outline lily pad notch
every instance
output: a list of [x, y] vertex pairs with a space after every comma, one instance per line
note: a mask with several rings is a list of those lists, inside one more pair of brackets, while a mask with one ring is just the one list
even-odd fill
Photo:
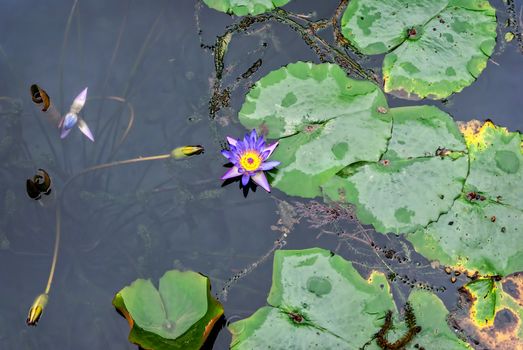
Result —
[[479, 124], [475, 121], [462, 128], [467, 144], [469, 159], [469, 171], [462, 191], [448, 212], [440, 216], [437, 221], [431, 223], [426, 227], [405, 236], [418, 252], [426, 257], [458, 270], [466, 270], [477, 273], [481, 276], [506, 276], [523, 270], [523, 241], [521, 237], [523, 230], [523, 187], [521, 183], [523, 176], [523, 145], [520, 132], [511, 132], [488, 121], [478, 128], [472, 126]]
[[208, 278], [196, 272], [172, 270], [166, 272], [160, 280], [158, 290], [150, 280], [139, 279], [117, 293], [113, 300], [113, 304], [120, 314], [126, 318], [131, 329], [129, 336], [129, 341], [145, 349], [158, 350], [183, 349], [200, 349], [216, 324], [223, 314], [223, 307], [210, 293], [210, 282]]
[[450, 115], [432, 106], [411, 106], [391, 109], [392, 123], [392, 136], [388, 143], [386, 152], [381, 156], [379, 161], [353, 164], [348, 166], [322, 185], [323, 195], [330, 200], [352, 203], [355, 207], [358, 218], [363, 224], [372, 224], [377, 231], [383, 233], [408, 233], [424, 227], [450, 209], [454, 201], [461, 194], [468, 171], [468, 159], [465, 142], [457, 126]]

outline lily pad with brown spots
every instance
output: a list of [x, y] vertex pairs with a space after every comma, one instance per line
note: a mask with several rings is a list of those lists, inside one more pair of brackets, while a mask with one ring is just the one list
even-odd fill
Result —
[[228, 327], [233, 336], [230, 347], [234, 350], [251, 349], [360, 349], [377, 350], [397, 342], [403, 345], [397, 348], [410, 349], [471, 349], [453, 333], [446, 323], [447, 310], [441, 301], [433, 294], [422, 290], [413, 291], [409, 297], [408, 306], [404, 307], [404, 316], [399, 316], [386, 277], [378, 272], [373, 272], [368, 279], [364, 279], [354, 268], [351, 263], [325, 249], [313, 248], [304, 250], [279, 250], [275, 252], [273, 275], [273, 283], [267, 300], [269, 305], [261, 308], [248, 318], [233, 323]]
[[460, 297], [459, 308], [452, 312], [449, 318], [450, 322], [461, 335], [477, 348], [482, 349], [510, 349], [519, 350], [523, 349], [523, 276], [520, 272], [496, 281], [492, 278], [477, 280], [469, 283], [460, 290]]
[[425, 98], [442, 99], [472, 84], [486, 66], [487, 62], [495, 47], [496, 33], [496, 17], [494, 9], [487, 0], [395, 0], [391, 1], [373, 0], [351, 0], [342, 18], [342, 33], [355, 47], [365, 54], [386, 54], [383, 64], [384, 91], [408, 98]]
[[463, 128], [468, 148], [470, 169], [461, 194], [448, 212], [442, 215], [434, 222], [412, 234], [407, 236], [418, 252], [430, 259], [437, 260], [441, 263], [455, 268], [476, 271], [483, 276], [506, 275], [523, 270], [523, 189], [523, 152], [520, 132], [510, 132], [487, 121], [480, 129]]

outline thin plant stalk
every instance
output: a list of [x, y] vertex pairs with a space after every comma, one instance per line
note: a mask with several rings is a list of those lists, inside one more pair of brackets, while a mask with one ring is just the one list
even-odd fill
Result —
[[64, 75], [63, 68], [65, 56], [65, 50], [67, 45], [69, 33], [71, 28], [73, 16], [74, 16], [79, 0], [75, 0], [72, 7], [67, 20], [62, 45], [59, 63], [60, 70], [59, 71], [59, 103], [60, 111], [64, 111], [64, 100], [63, 77]]
[[56, 206], [56, 224], [55, 239], [53, 256], [50, 270], [46, 287], [44, 294], [48, 295], [49, 294], [54, 276], [55, 271], [58, 257], [58, 254], [61, 236], [61, 215], [60, 202], [58, 202]]
[[56, 223], [55, 238], [52, 262], [46, 286], [44, 293], [37, 296], [30, 309], [27, 319], [27, 325], [36, 325], [40, 318], [47, 303], [51, 289], [57, 264], [61, 237], [61, 201], [68, 185], [77, 178], [91, 172], [116, 166], [148, 161], [167, 159], [172, 157], [172, 153], [146, 157], [141, 157], [102, 164], [90, 167], [83, 170], [70, 177], [64, 184], [62, 191], [57, 197], [56, 210]]
[[115, 154], [127, 138], [134, 124], [135, 116], [134, 108], [125, 98], [117, 96], [96, 96], [86, 99], [89, 100], [102, 100], [102, 104], [106, 100], [110, 100], [118, 102], [125, 104], [129, 111], [128, 118], [128, 122], [126, 127], [122, 135], [117, 142], [115, 149], [111, 153], [111, 157]]
[[[159, 22], [163, 15], [164, 14], [160, 14], [156, 19], [148, 33], [141, 47], [133, 64], [128, 80], [126, 84], [122, 95], [124, 99], [127, 98], [128, 95], [134, 82], [134, 78], [143, 60], [151, 41], [152, 41], [153, 35]], [[116, 130], [117, 121], [118, 121], [122, 111], [121, 109], [116, 113], [117, 117], [106, 122], [106, 125], [102, 128], [109, 131], [108, 123], [113, 122], [113, 126], [112, 130]], [[97, 162], [101, 161], [102, 152], [106, 147], [109, 138], [105, 138], [102, 145], [101, 150], [96, 160]], [[112, 154], [114, 149], [114, 143], [111, 148]]]
[[[63, 66], [64, 66], [65, 53], [68, 41], [69, 33], [71, 29], [72, 22], [74, 15], [75, 15], [79, 0], [75, 0], [72, 7], [67, 20], [61, 50], [59, 62], [59, 108], [60, 112], [64, 112], [64, 90], [63, 86], [64, 84], [63, 80], [64, 74]], [[69, 169], [69, 164], [67, 154], [67, 150], [62, 141], [62, 150], [63, 156], [64, 166], [66, 173]]]
[[[103, 84], [102, 83], [101, 95], [104, 96], [107, 89], [108, 84], [111, 74], [121, 43], [123, 35], [125, 32], [129, 11], [129, 7], [130, 1], [127, 1], [126, 12], [125, 10], [125, 15], [120, 26], [119, 33], [112, 54], [108, 69]], [[100, 117], [103, 109], [104, 103], [103, 99], [98, 109], [95, 129], [96, 135], [100, 130]]]

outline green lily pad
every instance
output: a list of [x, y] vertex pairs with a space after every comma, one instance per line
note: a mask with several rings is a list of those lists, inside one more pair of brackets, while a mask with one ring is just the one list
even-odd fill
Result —
[[[360, 349], [366, 344], [365, 349], [380, 349], [376, 340], [376, 335], [384, 326], [387, 314], [391, 311], [392, 326], [385, 338], [392, 343], [407, 334], [408, 326], [397, 313], [386, 277], [382, 273], [375, 272], [365, 281], [354, 268], [351, 263], [338, 256], [319, 248], [298, 251], [284, 250], [276, 251], [274, 259], [273, 284], [268, 299], [269, 306], [263, 307], [248, 318], [231, 324], [229, 328], [233, 336], [231, 349], [307, 349], [312, 348], [335, 349]], [[415, 334], [412, 340], [406, 343], [406, 348], [413, 349], [417, 347], [449, 349], [467, 349], [467, 345], [457, 338], [447, 326], [445, 318], [448, 313], [443, 304], [435, 295], [425, 291], [415, 291], [408, 297], [414, 316], [412, 328], [420, 326], [422, 330]]]
[[479, 279], [468, 283], [465, 287], [471, 294], [472, 298], [476, 301], [470, 311], [470, 317], [480, 326], [491, 324], [494, 320], [496, 312], [496, 307], [499, 300], [498, 289], [493, 279], [491, 277], [486, 279]]
[[277, 7], [287, 4], [291, 0], [203, 0], [204, 3], [211, 8], [223, 12], [236, 15], [238, 16], [255, 15], [261, 14], [272, 10]]
[[139, 279], [117, 293], [112, 303], [116, 308], [129, 322], [131, 329], [129, 336], [129, 341], [145, 349], [161, 350], [166, 349], [200, 349], [216, 322], [223, 315], [223, 306], [210, 295], [210, 283], [207, 277], [192, 271], [183, 272], [175, 270], [170, 270], [160, 280], [158, 291], [150, 280]]
[[523, 211], [523, 189], [522, 185], [523, 175], [523, 144], [521, 140], [521, 134], [518, 132], [509, 132], [504, 128], [495, 126], [492, 122], [486, 122], [476, 134], [470, 136], [467, 140], [470, 156], [470, 173], [467, 179], [467, 186], [469, 190], [479, 191], [489, 199]]
[[401, 233], [413, 232], [425, 226], [450, 209], [456, 197], [460, 195], [468, 169], [468, 160], [465, 153], [466, 146], [457, 126], [449, 115], [434, 107], [426, 106], [396, 108], [389, 110], [393, 118], [393, 130], [387, 151], [379, 162], [359, 163], [346, 168], [322, 186], [324, 195], [332, 200], [349, 202], [355, 205], [358, 219], [366, 224], [372, 224], [377, 231], [384, 233], [390, 232]]
[[439, 99], [447, 97], [454, 92], [458, 92], [472, 83], [486, 66], [489, 57], [492, 53], [495, 46], [496, 34], [496, 23], [495, 10], [487, 0], [421, 0], [417, 1], [401, 0], [390, 1], [374, 0], [351, 0], [342, 18], [342, 33], [355, 47], [365, 54], [386, 54], [383, 64], [384, 91], [411, 98], [430, 98]]
[[455, 202], [449, 212], [442, 215], [437, 221], [432, 223], [425, 228], [407, 236], [418, 252], [430, 259], [438, 260], [443, 264], [478, 272], [481, 275], [506, 275], [523, 270], [523, 242], [521, 238], [523, 231], [523, 214], [522, 205], [523, 187], [520, 182], [523, 177], [523, 167], [518, 164], [523, 161], [520, 133], [512, 133], [487, 121], [477, 133], [465, 132], [470, 158], [470, 170], [462, 194]]
[[270, 183], [287, 194], [305, 197], [314, 197], [320, 194], [320, 186], [340, 170], [350, 164], [363, 161], [377, 161], [384, 151], [391, 132], [391, 119], [387, 112], [387, 105], [384, 95], [378, 87], [370, 82], [353, 80], [337, 65], [299, 62], [276, 70], [259, 80], [247, 95], [239, 114], [240, 122], [249, 129], [257, 128], [268, 133], [268, 138], [280, 138], [280, 144], [271, 158], [282, 162]]

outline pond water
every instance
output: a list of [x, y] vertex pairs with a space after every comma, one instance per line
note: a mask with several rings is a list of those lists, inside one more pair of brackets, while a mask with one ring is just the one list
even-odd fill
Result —
[[[211, 45], [234, 18], [202, 6], [196, 17], [194, 0], [145, 1], [3, 0], [0, 6], [0, 92], [1, 99], [0, 134], [0, 203], [0, 349], [135, 349], [127, 340], [128, 325], [110, 303], [115, 293], [138, 277], [156, 279], [172, 268], [196, 270], [210, 277], [214, 292], [224, 304], [226, 319], [232, 321], [247, 317], [264, 304], [271, 284], [272, 256], [259, 260], [272, 250], [288, 224], [285, 249], [298, 249], [317, 246], [332, 250], [352, 261], [364, 275], [373, 267], [389, 273], [386, 266], [434, 289], [450, 309], [456, 306], [457, 289], [465, 280], [452, 284], [447, 275], [416, 254], [406, 241], [374, 234], [380, 252], [328, 233], [322, 235], [304, 219], [294, 225], [288, 211], [298, 200], [275, 190], [270, 195], [259, 188], [245, 197], [237, 181], [223, 187], [220, 179], [225, 161], [220, 152], [225, 136], [241, 137], [245, 131], [236, 118], [248, 86], [272, 70], [298, 60], [320, 61], [297, 34], [280, 23], [258, 24], [246, 35], [238, 35], [231, 43], [225, 62], [227, 67], [224, 82], [231, 83], [260, 57], [264, 64], [232, 93], [230, 107], [219, 110], [214, 120], [210, 120], [208, 106], [215, 69], [212, 52], [201, 47], [201, 41]], [[429, 102], [452, 114], [456, 120], [489, 119], [512, 130], [523, 130], [522, 97], [523, 55], [516, 40], [507, 45], [502, 38], [503, 24], [499, 25], [497, 48], [487, 68], [474, 84], [443, 102]], [[161, 160], [118, 166], [85, 174], [68, 183], [62, 198], [60, 253], [48, 305], [38, 327], [30, 328], [24, 324], [28, 309], [36, 295], [44, 291], [54, 245], [56, 196], [71, 176], [88, 167], [112, 161], [169, 153], [174, 147], [203, 144], [206, 153], [182, 161]], [[76, 128], [62, 141], [58, 130], [31, 100], [28, 87], [36, 82], [48, 92], [56, 109], [64, 112], [76, 95], [88, 85], [89, 97], [116, 96], [120, 99], [88, 99], [83, 114], [97, 140], [92, 144]], [[26, 195], [25, 181], [41, 167], [51, 175], [53, 192], [38, 202]], [[284, 8], [289, 11], [307, 14], [314, 11], [317, 18], [329, 18], [339, 1], [296, 0]], [[398, 303], [404, 302], [410, 286], [398, 280], [391, 284]], [[223, 328], [215, 340], [214, 349], [228, 349], [230, 334]], [[335, 233], [355, 227], [350, 222], [322, 228]], [[492, 1], [498, 10], [498, 24], [507, 18], [503, 1]], [[399, 263], [396, 255], [382, 253], [391, 248], [399, 255], [411, 254], [409, 264]], [[421, 104], [388, 96], [390, 106]], [[132, 110], [135, 117], [126, 139], [119, 143], [128, 125]], [[369, 67], [380, 65], [381, 57], [364, 62]], [[519, 15], [523, 1], [517, 0], [514, 5]], [[225, 284], [233, 276], [240, 276], [235, 283]]]

